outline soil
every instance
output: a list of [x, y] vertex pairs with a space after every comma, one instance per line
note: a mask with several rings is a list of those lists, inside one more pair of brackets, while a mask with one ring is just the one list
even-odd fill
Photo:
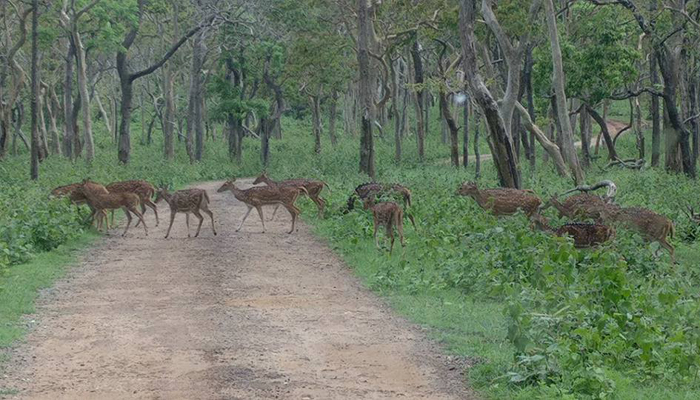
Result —
[[[164, 239], [169, 214], [166, 203], [161, 203], [161, 225], [156, 228], [151, 210], [146, 213], [150, 236], [146, 237], [141, 227], [131, 229], [124, 239], [119, 229], [113, 229], [101, 243], [87, 252], [80, 263], [66, 277], [40, 296], [36, 313], [25, 320], [32, 326], [24, 342], [11, 350], [0, 381], [0, 388], [18, 390], [9, 398], [46, 399], [469, 399], [475, 396], [465, 385], [463, 361], [443, 354], [440, 347], [426, 337], [426, 331], [393, 314], [384, 302], [364, 288], [341, 260], [302, 223], [295, 234], [286, 234], [292, 219], [281, 209], [274, 222], [266, 222], [268, 232], [263, 235], [259, 218], [253, 211], [240, 232], [234, 231], [247, 208], [229, 193], [216, 193], [217, 182], [195, 185], [209, 191], [219, 236], [213, 236], [209, 219], [205, 219], [200, 238], [187, 238], [184, 214], [177, 215], [170, 239]], [[194, 236], [197, 218], [191, 217], [191, 232]]]

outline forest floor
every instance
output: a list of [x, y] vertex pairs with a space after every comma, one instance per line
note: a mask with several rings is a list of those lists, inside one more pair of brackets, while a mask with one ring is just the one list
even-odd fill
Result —
[[170, 215], [166, 207], [161, 206], [161, 224], [156, 229], [153, 214], [147, 211], [148, 238], [141, 227], [131, 228], [125, 239], [117, 228], [83, 256], [82, 261], [52, 288], [43, 292], [37, 304], [37, 314], [26, 316], [26, 324], [33, 326], [23, 342], [10, 350], [0, 380], [0, 397], [39, 399], [179, 398], [196, 399], [257, 399], [280, 398], [309, 399], [386, 399], [462, 399], [475, 397], [465, 385], [464, 371], [467, 361], [444, 355], [440, 346], [428, 339], [426, 331], [395, 315], [383, 301], [364, 288], [346, 265], [302, 223], [297, 233], [287, 235], [291, 217], [281, 209], [274, 222], [266, 222], [267, 234], [263, 234], [258, 216], [253, 211], [239, 234], [234, 231], [247, 208], [229, 193], [216, 193], [217, 182], [196, 185], [209, 192], [219, 236], [213, 236], [209, 220], [205, 220], [199, 238], [187, 238], [184, 214], [177, 215], [170, 239], [163, 239]]

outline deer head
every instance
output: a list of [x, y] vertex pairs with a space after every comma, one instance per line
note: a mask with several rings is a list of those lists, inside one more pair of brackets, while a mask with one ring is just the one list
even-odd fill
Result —
[[220, 193], [228, 190], [232, 190], [235, 189], [235, 184], [234, 186], [235, 178], [230, 179], [232, 180], [228, 180], [216, 191]]
[[253, 184], [256, 185], [262, 183], [264, 183], [269, 180], [269, 178], [265, 170], [254, 180]]
[[457, 191], [457, 194], [463, 196], [473, 196], [477, 194], [478, 194], [479, 190], [476, 182], [464, 182]]

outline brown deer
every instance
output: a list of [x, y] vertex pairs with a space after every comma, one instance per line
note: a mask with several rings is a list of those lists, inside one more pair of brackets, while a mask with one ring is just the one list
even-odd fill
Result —
[[518, 210], [522, 210], [529, 218], [537, 211], [541, 201], [532, 191], [526, 190], [507, 188], [497, 188], [480, 190], [475, 182], [464, 182], [457, 191], [459, 195], [472, 197], [482, 209], [490, 211], [496, 216], [503, 215], [510, 215], [515, 214]]
[[670, 253], [671, 259], [675, 264], [675, 249], [667, 240], [667, 236], [673, 238], [675, 231], [673, 222], [669, 219], [648, 209], [640, 207], [617, 207], [606, 210], [605, 218], [620, 223], [624, 226], [639, 233], [648, 242], [657, 242]]
[[388, 196], [399, 196], [403, 201], [404, 207], [411, 207], [411, 191], [403, 185], [397, 184], [388, 184], [373, 182], [362, 184], [356, 187], [353, 194], [348, 198], [347, 205], [347, 210], [348, 212], [354, 209], [355, 200], [358, 198], [363, 202], [367, 200], [375, 201], [377, 197]]
[[127, 217], [127, 224], [122, 236], [125, 236], [131, 224], [132, 220], [131, 213], [134, 213], [143, 224], [146, 237], [148, 233], [147, 227], [141, 213], [137, 208], [140, 204], [140, 200], [137, 195], [130, 193], [105, 193], [86, 179], [80, 186], [78, 190], [85, 196], [89, 206], [101, 214], [106, 221], [106, 210], [122, 209]]
[[536, 228], [553, 234], [560, 237], [567, 236], [573, 238], [575, 248], [586, 248], [595, 247], [612, 239], [615, 235], [615, 229], [609, 226], [597, 223], [583, 223], [577, 222], [565, 224], [556, 229], [551, 226], [547, 218], [539, 214], [535, 214], [532, 219], [532, 225]]
[[[364, 208], [372, 210], [374, 226], [374, 238], [376, 247], [380, 248], [377, 236], [377, 232], [380, 226], [386, 227], [386, 234], [390, 239], [390, 255], [392, 254], [394, 242], [394, 226], [396, 227], [402, 247], [405, 247], [403, 228], [404, 213], [401, 207], [395, 202], [388, 202], [374, 203], [374, 199], [367, 199], [364, 203]], [[411, 220], [415, 229], [415, 223]]]
[[[106, 218], [106, 214], [103, 210], [95, 219], [97, 211], [90, 206], [87, 202], [87, 199], [81, 190], [79, 190], [82, 183], [74, 183], [69, 185], [59, 186], [51, 191], [51, 196], [58, 198], [68, 197], [73, 205], [74, 204], [79, 211], [80, 209], [80, 205], [86, 204], [90, 208], [91, 212], [86, 221], [90, 220], [92, 224], [94, 222], [99, 230], [102, 222], [102, 217]], [[103, 193], [108, 193], [107, 189], [102, 185], [88, 180], [86, 184], [90, 185], [95, 190], [101, 191]], [[109, 224], [107, 224], [107, 229], [109, 229]]]
[[248, 209], [236, 232], [240, 231], [243, 225], [253, 208], [257, 210], [263, 226], [263, 234], [266, 230], [263, 215], [262, 206], [267, 205], [282, 205], [289, 211], [292, 217], [292, 225], [289, 234], [293, 233], [295, 229], [295, 224], [297, 216], [301, 213], [300, 209], [296, 207], [294, 203], [301, 193], [309, 195], [307, 190], [302, 186], [296, 187], [288, 186], [284, 186], [276, 188], [268, 187], [254, 187], [247, 189], [240, 189], [235, 186], [235, 178], [225, 182], [216, 192], [230, 191], [236, 199], [247, 205]]
[[[548, 202], [540, 207], [540, 212], [551, 206], [558, 210], [560, 217], [566, 217], [570, 219], [591, 219], [599, 223], [603, 221], [605, 215], [607, 210], [617, 208], [612, 202], [617, 190], [616, 186], [612, 181], [606, 180], [598, 183], [592, 186], [580, 186], [564, 193], [564, 195], [577, 191], [585, 192], [566, 198], [562, 203], [559, 199], [557, 195], [552, 196]], [[609, 188], [606, 195], [602, 197], [587, 193], [603, 187]]]
[[199, 220], [199, 222], [195, 237], [199, 235], [204, 219], [200, 211], [202, 211], [210, 216], [213, 233], [216, 237], [217, 233], [215, 227], [213, 214], [208, 207], [210, 200], [206, 191], [201, 189], [190, 189], [182, 190], [170, 193], [166, 187], [161, 187], [156, 192], [155, 204], [164, 199], [168, 203], [171, 212], [170, 217], [170, 223], [165, 238], [168, 239], [176, 214], [185, 212], [188, 237], [190, 237], [189, 224], [189, 213], [193, 213]]
[[[274, 181], [268, 177], [264, 171], [260, 176], [257, 177], [253, 183], [254, 184], [264, 183], [271, 187], [275, 188], [283, 186], [299, 187], [302, 186], [307, 190], [310, 199], [317, 205], [319, 212], [319, 217], [323, 218], [326, 201], [319, 196], [321, 192], [326, 186], [330, 192], [330, 188], [327, 183], [319, 180], [305, 179], [293, 179], [281, 181]], [[275, 208], [272, 215], [271, 220], [273, 219], [279, 207], [279, 203]]]
[[[133, 193], [139, 196], [141, 203], [141, 210], [142, 214], [145, 214], [147, 206], [153, 210], [156, 220], [156, 228], [159, 224], [159, 221], [156, 204], [151, 201], [156, 191], [153, 185], [143, 180], [128, 180], [130, 181], [113, 182], [106, 186], [106, 189], [111, 193], [125, 193], [123, 192]], [[112, 210], [112, 225], [114, 222], [114, 213]], [[140, 221], [135, 225], [138, 226]]]

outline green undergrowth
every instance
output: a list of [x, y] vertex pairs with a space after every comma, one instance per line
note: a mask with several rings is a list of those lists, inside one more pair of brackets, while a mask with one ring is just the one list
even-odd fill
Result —
[[[531, 231], [524, 215], [496, 218], [480, 210], [473, 200], [454, 195], [460, 182], [474, 178], [474, 165], [466, 169], [435, 165], [449, 156], [447, 147], [440, 143], [439, 124], [432, 122], [425, 163], [416, 162], [414, 136], [404, 140], [404, 160], [398, 164], [393, 161], [393, 137], [376, 137], [377, 175], [381, 182], [400, 182], [412, 189], [414, 204], [408, 212], [415, 216], [419, 229], [405, 225], [407, 248], [395, 247], [393, 257], [373, 246], [371, 214], [360, 209], [347, 213], [345, 203], [355, 186], [369, 179], [357, 174], [359, 137], [343, 137], [337, 148], [331, 149], [326, 140], [321, 155], [313, 155], [313, 139], [308, 122], [284, 119], [284, 140], [271, 140], [271, 162], [267, 169], [272, 178], [313, 177], [326, 180], [332, 188], [325, 220], [315, 219], [316, 209], [307, 198], [300, 201], [304, 218], [314, 225], [315, 232], [340, 254], [367, 286], [386, 297], [390, 304], [412, 321], [426, 326], [450, 353], [464, 358], [469, 383], [486, 397], [497, 399], [567, 398], [668, 399], [699, 398], [698, 369], [700, 362], [700, 304], [698, 300], [698, 228], [682, 212], [687, 203], [698, 205], [698, 183], [660, 170], [603, 170], [605, 152], [588, 171], [588, 182], [611, 178], [619, 186], [618, 202], [625, 206], [646, 206], [676, 221], [675, 245], [680, 264], [672, 265], [666, 253], [655, 254], [659, 244], [648, 245], [637, 235], [620, 228], [615, 241], [596, 250], [576, 250], [569, 240]], [[27, 261], [54, 254], [67, 238], [80, 239], [90, 231], [69, 203], [47, 199], [49, 188], [89, 177], [100, 182], [135, 178], [176, 185], [208, 180], [254, 176], [261, 170], [258, 141], [245, 140], [243, 163], [239, 166], [229, 160], [224, 142], [207, 140], [204, 161], [190, 164], [179, 143], [177, 157], [173, 162], [162, 162], [160, 141], [149, 146], [135, 145], [129, 166], [118, 166], [113, 143], [98, 135], [98, 159], [91, 165], [54, 158], [43, 163], [39, 183], [26, 182], [27, 156], [13, 157], [0, 164], [3, 187], [0, 197], [0, 251], [9, 247], [11, 256], [1, 261], [0, 287], [4, 287], [15, 270], [24, 269]], [[537, 163], [536, 173], [523, 163], [523, 183], [544, 198], [571, 188], [572, 183], [555, 175], [550, 164]], [[491, 162], [482, 165], [481, 187], [490, 187], [498, 184]], [[634, 155], [634, 137], [622, 136], [617, 148], [624, 157]], [[4, 346], [18, 335], [0, 333]], [[554, 224], [565, 223], [548, 210]]]

